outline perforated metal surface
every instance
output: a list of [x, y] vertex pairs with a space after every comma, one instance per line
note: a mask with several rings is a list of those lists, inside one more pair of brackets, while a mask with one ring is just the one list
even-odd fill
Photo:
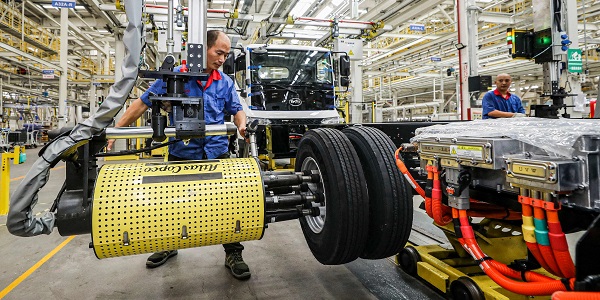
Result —
[[100, 170], [94, 192], [92, 215], [92, 238], [95, 255], [99, 258], [114, 257], [161, 251], [260, 239], [264, 229], [264, 191], [258, 163], [253, 159], [227, 159], [220, 160], [104, 165]]

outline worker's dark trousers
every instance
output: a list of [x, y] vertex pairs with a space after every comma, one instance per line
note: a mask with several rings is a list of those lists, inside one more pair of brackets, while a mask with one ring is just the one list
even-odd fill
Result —
[[[244, 250], [244, 246], [240, 243], [238, 242], [234, 242], [236, 243], [224, 244], [223, 245], [224, 249], [227, 254], [228, 254], [232, 252], [240, 251]], [[176, 156], [169, 154], [168, 159], [170, 161], [180, 161], [187, 160]], [[227, 152], [216, 158], [229, 158], [231, 153]], [[206, 157], [203, 158], [206, 159]]]

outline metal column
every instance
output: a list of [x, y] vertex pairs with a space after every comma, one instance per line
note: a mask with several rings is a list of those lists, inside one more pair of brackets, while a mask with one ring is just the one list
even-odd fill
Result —
[[63, 128], [66, 124], [66, 115], [67, 93], [68, 65], [68, 33], [69, 29], [68, 24], [68, 15], [69, 9], [65, 8], [61, 8], [61, 13], [60, 46], [60, 64], [61, 70], [59, 91], [58, 108], [59, 108], [58, 115], [58, 122], [59, 120], [58, 128]]
[[[459, 55], [459, 78], [458, 83], [460, 88], [457, 94], [458, 97], [457, 110], [461, 117], [461, 120], [468, 120], [468, 109], [470, 106], [468, 87], [469, 67], [469, 47], [465, 47], [461, 49], [458, 49]], [[469, 26], [467, 8], [469, 4], [470, 0], [456, 0], [457, 21], [458, 41], [457, 45], [464, 45], [470, 43], [468, 28]]]
[[[588, 75], [589, 74], [584, 73], [577, 76], [568, 76], [567, 79], [571, 88], [571, 94], [576, 94], [582, 96], [574, 96], [565, 98], [565, 103], [567, 106], [574, 105], [573, 109], [568, 107], [567, 111], [571, 116], [571, 118], [581, 118], [585, 108], [584, 94], [581, 89], [581, 84], [580, 77]], [[577, 1], [565, 1], [566, 7], [566, 13], [567, 33], [572, 43], [569, 48], [575, 49], [579, 48], [578, 29], [578, 24]], [[585, 67], [584, 72], [588, 71]], [[583, 35], [587, 34], [585, 31]], [[586, 51], [586, 49], [581, 51]]]
[[[122, 66], [125, 54], [124, 45], [122, 39], [122, 34], [123, 33], [119, 32], [115, 34], [115, 69], [114, 74], [115, 72], [114, 82], [118, 82], [123, 76], [122, 70]], [[114, 144], [114, 149], [117, 151], [126, 150], [126, 140], [116, 140]], [[124, 105], [123, 107], [115, 117], [115, 120], [120, 120], [126, 110]]]
[[96, 85], [95, 87], [93, 76], [92, 79], [90, 83], [90, 89], [88, 97], [89, 101], [89, 110], [90, 116], [94, 114], [97, 110], [96, 97]]
[[[467, 22], [468, 38], [467, 43], [469, 62], [468, 60], [469, 68], [469, 76], [478, 76], [479, 65], [478, 44], [478, 20], [480, 9], [476, 4], [474, 0], [467, 0]], [[469, 108], [477, 104], [476, 102], [477, 98], [474, 96], [479, 96], [479, 93], [473, 93], [469, 92], [468, 85], [467, 83], [467, 89], [469, 96], [468, 106], [466, 108]], [[465, 108], [464, 112], [468, 112]]]
[[362, 69], [360, 66], [360, 61], [352, 61], [352, 59], [350, 63], [351, 67], [351, 81], [352, 85], [351, 110], [351, 123], [362, 123], [362, 106], [363, 98], [362, 91], [363, 93], [362, 80]]
[[[206, 46], [207, 12], [207, 5], [206, 0], [190, 0], [188, 7], [188, 28], [188, 44], [200, 44], [204, 46], [203, 53], [202, 66], [206, 68]], [[190, 51], [188, 48], [188, 54]]]

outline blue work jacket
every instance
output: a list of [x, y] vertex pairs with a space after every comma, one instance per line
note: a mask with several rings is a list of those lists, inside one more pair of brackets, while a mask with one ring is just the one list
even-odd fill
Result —
[[482, 100], [482, 109], [483, 119], [495, 118], [487, 115], [489, 113], [495, 110], [506, 112], [519, 113], [525, 113], [525, 110], [522, 105], [521, 100], [519, 97], [510, 93], [507, 94], [508, 98], [504, 98], [497, 89], [496, 90], [490, 91], [485, 94]]
[[[209, 76], [206, 87], [202, 88], [202, 84], [199, 80], [192, 78], [184, 86], [186, 94], [191, 97], [195, 97], [202, 96], [204, 100], [204, 116], [207, 125], [212, 124], [224, 124], [225, 113], [233, 116], [239, 111], [243, 110], [233, 82], [230, 77], [217, 70], [213, 70]], [[228, 145], [229, 141], [227, 136], [208, 136], [201, 139], [191, 139], [186, 146], [182, 141], [169, 146], [169, 153], [179, 158], [193, 160], [198, 160], [206, 158], [211, 159], [219, 157], [228, 151]], [[153, 106], [148, 98], [152, 94], [160, 95], [166, 93], [166, 83], [159, 79], [152, 84], [152, 86], [139, 98], [149, 107]], [[174, 125], [173, 116], [170, 112], [169, 117], [170, 124]], [[180, 67], [173, 69], [178, 72]]]

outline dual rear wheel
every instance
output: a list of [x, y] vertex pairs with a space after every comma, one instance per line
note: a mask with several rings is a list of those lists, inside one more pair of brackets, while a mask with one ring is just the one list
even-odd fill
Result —
[[382, 132], [374, 128], [366, 127], [351, 127], [341, 131], [333, 129], [323, 128], [308, 131], [300, 142], [296, 159], [296, 171], [318, 171], [321, 175], [321, 181], [310, 185], [308, 194], [322, 194], [323, 202], [310, 204], [320, 209], [320, 216], [308, 216], [300, 219], [301, 227], [309, 247], [316, 259], [323, 264], [332, 265], [347, 263], [359, 257], [370, 259], [380, 259], [394, 255], [400, 251], [407, 242], [412, 223], [412, 196], [401, 174], [395, 166], [394, 157], [395, 146], [391, 140]]

